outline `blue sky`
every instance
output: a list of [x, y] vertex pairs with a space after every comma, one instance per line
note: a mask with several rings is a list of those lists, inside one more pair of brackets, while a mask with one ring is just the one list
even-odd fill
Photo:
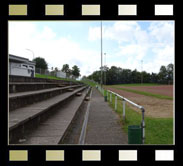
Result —
[[[32, 50], [37, 58], [39, 56], [45, 58], [48, 63], [49, 67], [57, 67], [61, 69], [63, 64], [68, 63], [71, 67], [76, 64], [81, 70], [81, 76], [91, 74], [94, 70], [98, 70], [100, 66], [101, 46], [100, 21], [33, 21], [9, 21], [9, 53], [32, 59], [32, 53], [26, 50], [27, 47]], [[109, 68], [113, 65], [123, 68], [127, 68], [132, 70], [136, 69], [141, 71], [141, 62], [143, 59], [143, 70], [157, 73], [161, 65], [167, 65], [170, 63], [174, 63], [174, 21], [103, 21], [103, 53], [106, 53], [106, 63]]]

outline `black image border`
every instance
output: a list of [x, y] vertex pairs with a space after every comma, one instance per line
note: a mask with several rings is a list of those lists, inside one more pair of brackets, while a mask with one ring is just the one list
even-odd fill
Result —
[[[18, 0], [9, 0], [0, 5], [0, 12], [1, 16], [0, 23], [0, 60], [1, 84], [0, 123], [1, 128], [0, 139], [1, 146], [0, 151], [0, 163], [4, 163], [7, 166], [27, 166], [40, 165], [51, 166], [60, 165], [69, 166], [74, 164], [83, 166], [85, 165], [89, 166], [91, 165], [102, 166], [110, 164], [114, 166], [123, 165], [137, 165], [139, 166], [152, 165], [156, 166], [161, 165], [180, 165], [183, 161], [182, 157], [183, 153], [182, 146], [183, 134], [182, 115], [181, 108], [180, 110], [175, 102], [175, 145], [99, 145], [70, 145], [48, 146], [29, 145], [25, 146], [12, 145], [8, 145], [7, 123], [8, 117], [8, 112], [7, 114], [8, 106], [8, 58], [8, 21], [15, 20], [53, 20], [129, 20], [168, 20], [175, 21], [175, 55], [177, 50], [177, 44], [176, 46], [177, 36], [176, 30], [177, 25], [176, 0], [109, 0], [111, 1], [103, 0]], [[8, 16], [8, 4], [28, 4], [28, 16]], [[64, 4], [64, 16], [44, 16], [44, 4]], [[15, 150], [21, 150], [19, 149], [28, 150], [29, 154], [29, 160], [26, 162], [9, 162], [9, 150]], [[174, 4], [174, 12], [173, 16], [154, 16], [154, 4]], [[65, 150], [65, 160], [62, 162], [45, 162], [45, 151], [50, 149], [51, 150]], [[118, 150], [126, 150], [124, 149], [138, 150], [138, 161], [133, 162], [133, 161], [124, 162], [118, 161]], [[100, 16], [81, 16], [81, 4], [100, 4]], [[137, 16], [118, 16], [118, 4], [137, 4]], [[86, 150], [101, 150], [101, 161], [89, 162], [82, 162], [82, 150]], [[174, 161], [155, 161], [155, 150], [174, 150]], [[178, 84], [176, 80], [175, 91]], [[175, 59], [175, 64], [176, 62], [177, 56]], [[177, 95], [175, 92], [175, 99]]]

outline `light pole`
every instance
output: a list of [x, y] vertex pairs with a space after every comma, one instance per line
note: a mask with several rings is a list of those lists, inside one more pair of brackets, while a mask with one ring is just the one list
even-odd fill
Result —
[[106, 84], [106, 74], [107, 70], [106, 72], [107, 67], [106, 62], [106, 53], [104, 53], [105, 57], [105, 66], [104, 64], [105, 68], [105, 86]]
[[30, 49], [25, 49], [27, 50], [31, 52], [32, 52], [33, 56], [33, 60], [34, 58], [34, 52]]
[[103, 56], [102, 58], [103, 54], [103, 52], [102, 48], [103, 50], [102, 45], [102, 20], [101, 22], [101, 82], [100, 80], [101, 87], [102, 89], [103, 80], [102, 76], [103, 76], [102, 72], [103, 68]]
[[141, 60], [141, 85], [143, 82], [143, 60]]

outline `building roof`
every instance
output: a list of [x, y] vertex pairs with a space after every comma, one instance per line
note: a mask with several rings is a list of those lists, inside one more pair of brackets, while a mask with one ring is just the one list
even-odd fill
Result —
[[29, 61], [29, 59], [22, 57], [17, 56], [10, 54], [9, 55], [9, 61], [14, 62], [24, 63], [32, 65], [35, 65], [37, 63], [33, 61]]

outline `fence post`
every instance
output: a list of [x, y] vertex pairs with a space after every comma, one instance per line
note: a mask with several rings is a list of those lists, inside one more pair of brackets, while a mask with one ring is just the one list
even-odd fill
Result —
[[117, 95], [115, 95], [115, 111], [117, 111]]
[[112, 102], [112, 93], [110, 93], [110, 102]]
[[123, 120], [125, 123], [125, 103], [126, 103], [124, 99], [123, 100]]
[[142, 112], [142, 120], [141, 124], [142, 128], [142, 142], [144, 145], [145, 141], [145, 122], [144, 117], [145, 111], [143, 107], [141, 108]]

